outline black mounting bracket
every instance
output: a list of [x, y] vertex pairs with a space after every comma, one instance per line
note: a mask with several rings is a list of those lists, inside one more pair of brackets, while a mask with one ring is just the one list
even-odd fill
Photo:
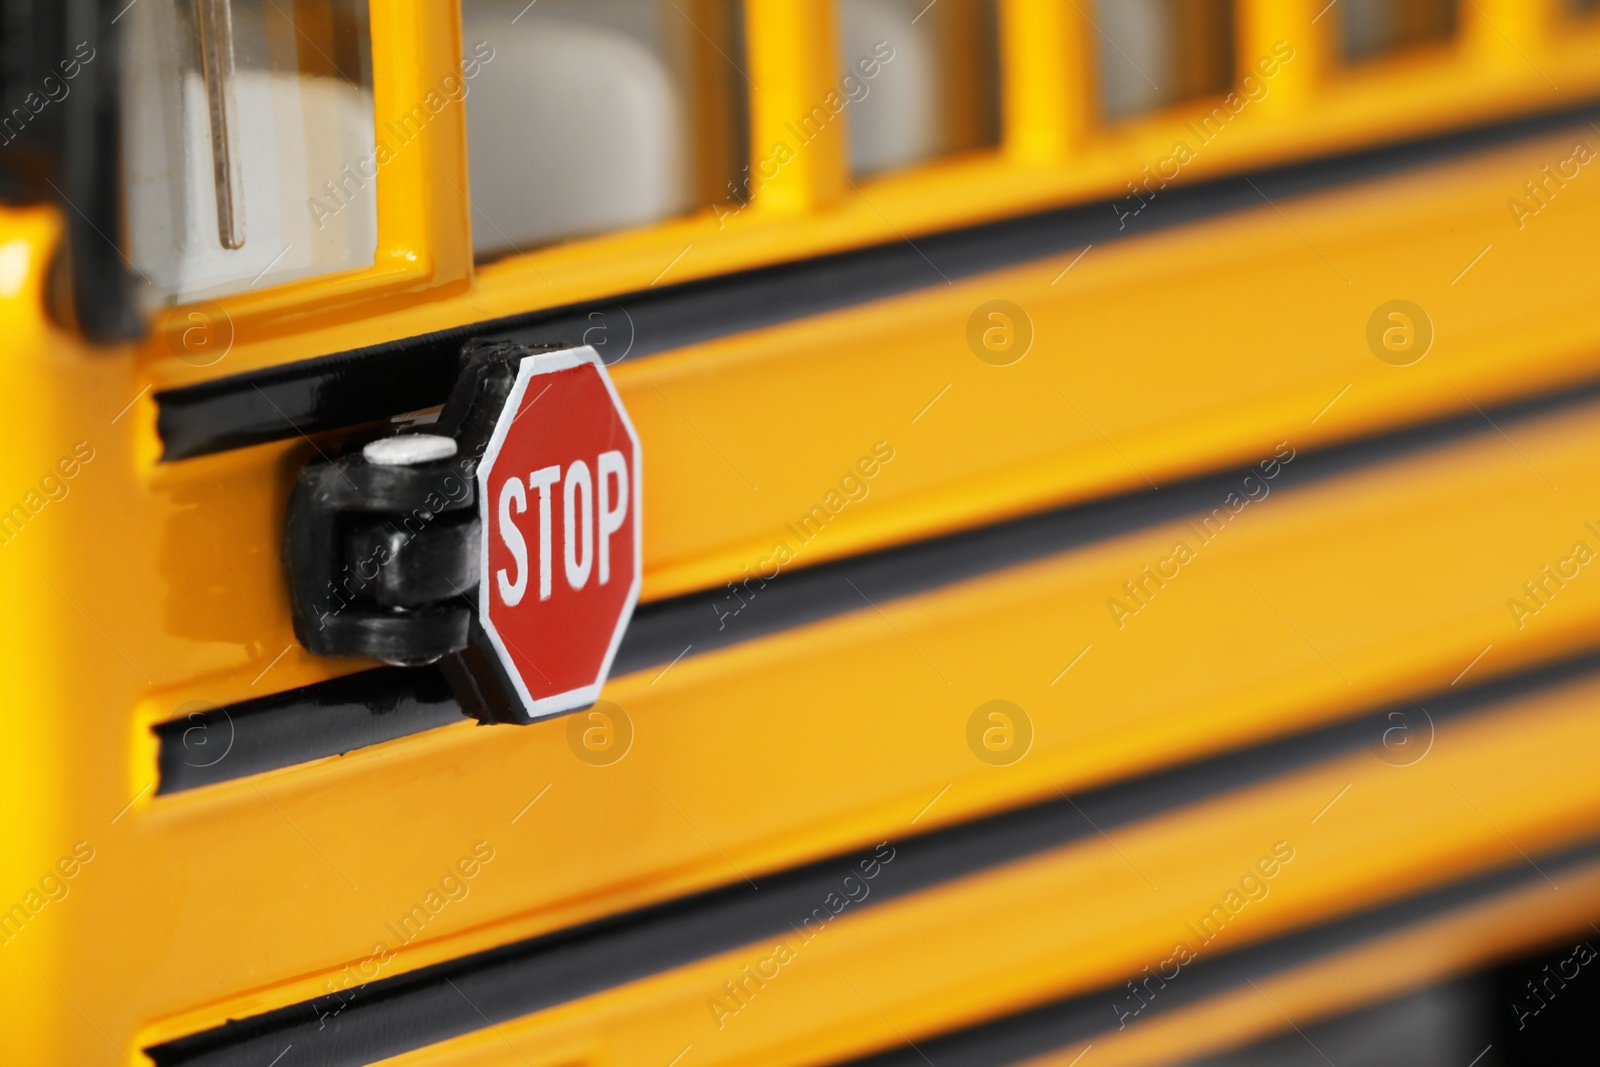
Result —
[[514, 384], [521, 359], [539, 350], [510, 342], [474, 340], [462, 349], [460, 375], [428, 436], [454, 440], [455, 454], [415, 463], [372, 462], [363, 446], [315, 459], [303, 468], [292, 491], [286, 516], [283, 556], [296, 638], [317, 655], [367, 657], [406, 667], [438, 662], [466, 714], [485, 722], [528, 721], [476, 618], [481, 525], [478, 513], [477, 468]]

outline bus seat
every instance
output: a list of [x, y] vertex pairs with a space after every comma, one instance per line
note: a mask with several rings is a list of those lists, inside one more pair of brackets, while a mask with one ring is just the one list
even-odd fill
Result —
[[936, 41], [931, 19], [912, 21], [926, 4], [910, 0], [840, 0], [840, 59], [842, 72], [853, 73], [861, 60], [872, 58], [880, 41], [893, 47], [893, 57], [868, 84], [866, 95], [848, 105], [849, 157], [852, 172], [859, 176], [899, 169], [925, 160], [941, 152], [936, 73]]
[[684, 211], [689, 190], [687, 136], [680, 93], [661, 54], [619, 29], [529, 11], [508, 26], [500, 4], [464, 4], [465, 41], [489, 40], [496, 53], [471, 84], [467, 101], [474, 251], [480, 258], [572, 237], [649, 223]]
[[1166, 102], [1171, 96], [1168, 74], [1172, 49], [1170, 12], [1167, 0], [1118, 0], [1098, 5], [1096, 12], [1107, 47], [1102, 48], [1101, 77], [1102, 108], [1106, 115], [1114, 118], [1132, 115], [1151, 110]]

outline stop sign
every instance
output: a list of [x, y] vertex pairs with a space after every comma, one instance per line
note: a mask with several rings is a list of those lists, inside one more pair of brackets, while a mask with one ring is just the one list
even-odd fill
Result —
[[478, 469], [479, 509], [483, 532], [478, 610], [481, 626], [530, 719], [587, 707], [596, 700], [637, 600], [641, 579], [641, 458], [638, 437], [595, 349], [586, 347], [525, 356]]

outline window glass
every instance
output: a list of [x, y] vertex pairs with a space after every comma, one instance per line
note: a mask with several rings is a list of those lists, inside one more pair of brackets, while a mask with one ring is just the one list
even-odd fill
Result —
[[152, 304], [187, 300], [372, 264], [377, 243], [376, 160], [366, 0], [146, 0], [125, 10], [123, 161], [130, 259], [149, 286]]
[[1234, 33], [1232, 0], [1104, 0], [1095, 7], [1102, 110], [1112, 120], [1150, 111], [1184, 100], [1227, 92], [1234, 73]]
[[840, 94], [846, 103], [850, 168], [855, 175], [868, 175], [907, 167], [936, 157], [997, 145], [999, 132], [997, 0], [839, 0]]
[[484, 0], [463, 0], [464, 40], [484, 61], [467, 97], [474, 249], [482, 259], [565, 239], [646, 224], [730, 199], [747, 156], [747, 86], [739, 0]]
[[1343, 51], [1348, 62], [1359, 62], [1415, 46], [1449, 39], [1456, 32], [1457, 0], [1342, 0], [1340, 16], [1343, 33]]

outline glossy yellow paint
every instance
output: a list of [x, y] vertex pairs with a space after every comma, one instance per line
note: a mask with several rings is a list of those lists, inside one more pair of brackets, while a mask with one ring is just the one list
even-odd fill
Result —
[[[59, 573], [70, 557], [62, 544], [32, 528], [0, 546], [0, 635], [7, 699], [1, 715], [8, 741], [0, 747], [0, 880], [7, 909], [41, 878], [70, 845], [71, 810], [56, 800], [72, 787], [68, 741], [57, 716], [40, 710], [72, 707], [68, 683], [74, 657], [62, 637], [73, 609], [39, 576]], [[9, 213], [0, 242], [0, 321], [14, 357], [0, 360], [0, 392], [11, 398], [31, 398], [32, 402], [11, 402], [5, 428], [5, 510], [18, 503], [61, 458], [70, 456], [74, 439], [60, 432], [65, 384], [82, 380], [71, 370], [38, 358], [52, 343], [54, 332], [35, 310], [43, 301], [41, 257], [59, 236], [58, 220], [51, 211]], [[0, 995], [9, 1006], [4, 1048], [20, 1062], [51, 1062], [59, 1046], [53, 1037], [71, 1009], [39, 977], [56, 976], [71, 957], [65, 922], [40, 923], [0, 949]], [[41, 515], [34, 527], [62, 518], [59, 513]], [[47, 506], [65, 510], [66, 500]]]
[[[1365, 751], [944, 886], [837, 918], [809, 942], [789, 936], [793, 959], [738, 1012], [719, 1017], [709, 1006], [743, 967], [773, 956], [776, 938], [393, 1059], [394, 1067], [493, 1067], [664, 1063], [690, 1045], [697, 1063], [729, 1065], [824, 1063], [905, 1042], [1061, 996], [1107, 986], [1172, 956], [1176, 942], [1186, 939], [1201, 954], [1249, 943], [1496, 866], [1525, 863], [1524, 856], [1591, 834], [1600, 822], [1600, 784], [1590, 758], [1600, 740], [1600, 680], [1592, 676], [1554, 692], [1441, 727], [1432, 753], [1411, 767], [1393, 767]], [[1290, 853], [1269, 882], [1267, 896], [1244, 907], [1208, 946], [1186, 928], [1226, 895], [1259, 860]], [[151, 1031], [155, 1037], [222, 1018], [220, 1007]]]
[[[793, 173], [797, 191], [719, 226], [714, 214], [534, 252], [472, 272], [462, 120], [453, 109], [381, 175], [379, 261], [372, 270], [219, 301], [237, 331], [226, 360], [195, 368], [168, 347], [164, 322], [138, 352], [89, 352], [42, 318], [42, 290], [59, 223], [46, 211], [0, 213], [0, 256], [17, 283], [0, 294], [7, 415], [3, 502], [17, 500], [81, 440], [97, 457], [0, 555], [7, 693], [1, 907], [18, 898], [81, 839], [97, 851], [70, 889], [0, 951], [0, 991], [15, 1015], [5, 1050], [19, 1062], [110, 1064], [151, 1038], [315, 995], [478, 839], [500, 850], [470, 899], [399, 957], [415, 966], [827, 852], [1116, 778], [1428, 690], [1525, 666], [1596, 643], [1600, 590], [1577, 581], [1519, 630], [1505, 601], [1571, 548], [1600, 486], [1600, 436], [1589, 408], [1452, 447], [1256, 504], [1178, 581], [1118, 631], [1105, 602], [1183, 534], [1161, 529], [613, 682], [607, 693], [636, 719], [636, 751], [607, 769], [574, 760], [559, 722], [522, 730], [458, 727], [196, 794], [153, 800], [149, 723], [357, 668], [304, 656], [290, 638], [276, 555], [282, 503], [304, 445], [269, 446], [158, 468], [150, 391], [458, 324], [1117, 194], [1204, 106], [1188, 106], [1106, 130], [1086, 111], [1093, 94], [1049, 56], [1087, 47], [1083, 28], [1025, 0], [1006, 0], [1006, 145], [842, 191], [838, 143]], [[1267, 455], [1280, 439], [1299, 449], [1594, 377], [1600, 340], [1586, 274], [1600, 199], [1581, 178], [1519, 230], [1504, 201], [1589, 134], [1581, 126], [1463, 161], [1098, 249], [1066, 274], [1071, 256], [624, 366], [616, 375], [650, 452], [648, 591], [657, 597], [734, 578], [881, 439], [896, 457], [796, 565]], [[927, 1032], [1143, 962], [1144, 936], [1107, 928], [1070, 974], [1037, 957], [1074, 931], [1023, 923], [1058, 902], [1159, 931], [1116, 856], [1091, 847], [882, 912], [764, 1026], [719, 1047], [757, 1063], [808, 1018], [834, 1020], [790, 1049], [858, 1048], [890, 1040], [880, 1017], [838, 998], [844, 972], [909, 1033]], [[1310, 35], [1270, 97], [1184, 173], [1187, 179], [1574, 102], [1600, 89], [1596, 27], [1480, 0], [1510, 45], [1470, 17], [1463, 46], [1341, 73]], [[1259, 934], [1501, 857], [1503, 846], [1429, 778], [1444, 766], [1527, 849], [1595, 826], [1592, 785], [1573, 769], [1595, 740], [1572, 704], [1555, 701], [1530, 735], [1505, 716], [1378, 797], [1414, 804], [1426, 841], [1408, 850], [1375, 815], [1335, 841]], [[527, 1056], [631, 1062], [628, 1040], [668, 1061], [722, 960], [522, 1023]], [[1120, 845], [1194, 890], [1267, 829], [1268, 802], [1297, 805], [1330, 783], [1315, 775], [1117, 837]], [[454, 3], [404, 0], [372, 12], [378, 117], [404, 112], [461, 52]], [[757, 131], [780, 128], [793, 101], [829, 79], [784, 55], [830, 56], [828, 18], [812, 6], [757, 0], [751, 26], [793, 26], [795, 39], [752, 42], [774, 81], [755, 101]], [[1040, 729], [1033, 753], [1005, 771], [979, 765], [962, 742], [971, 709], [999, 695], [1028, 706]], [[1398, 295], [1423, 303], [1439, 327], [1434, 353], [1407, 369], [1378, 364], [1361, 340], [1372, 308]], [[1034, 316], [1036, 349], [1009, 369], [978, 363], [962, 339], [973, 306], [998, 294]], [[926, 955], [970, 915], [1008, 915], [1016, 922], [959, 972]], [[1255, 55], [1289, 7], [1258, 0], [1240, 24]], [[491, 1032], [451, 1045], [472, 1063], [513, 1056]], [[977, 999], [970, 984], [984, 967], [1011, 975]]]
[[[771, 212], [781, 215], [809, 214], [829, 208], [844, 194], [847, 116], [835, 116], [822, 105], [827, 96], [838, 91], [838, 38], [834, 5], [802, 0], [756, 0], [746, 5], [748, 51], [751, 76], [751, 190], [756, 213]], [[780, 141], [793, 152], [775, 152]], [[736, 203], [721, 205], [724, 211], [740, 207]], [[810, 118], [813, 124], [797, 132]]]
[[[1544, 883], [1419, 924], [1400, 933], [1340, 951], [1314, 963], [1253, 980], [1259, 989], [1226, 994], [1124, 1031], [1109, 1030], [1093, 1039], [1096, 1062], [1111, 1067], [1146, 1067], [1183, 1062], [1273, 1035], [1292, 1025], [1303, 1028], [1328, 1017], [1354, 1010], [1564, 939], [1585, 940], [1589, 922], [1600, 906], [1600, 867], [1592, 866], [1564, 874], [1558, 890]], [[1069, 1067], [1081, 1044], [1057, 1054], [1032, 1059], [1017, 1067]]]
[[[84, 1011], [114, 1034], [207, 1004], [229, 1013], [317, 996], [341, 967], [370, 953], [374, 938], [479, 839], [499, 853], [464, 906], [399, 955], [396, 971], [889, 836], [1072, 790], [1449, 685], [1465, 670], [1476, 680], [1592, 644], [1600, 616], [1600, 587], [1573, 581], [1520, 632], [1505, 602], [1582, 536], [1600, 485], [1600, 425], [1589, 407], [1531, 424], [1505, 424], [1517, 447], [1495, 434], [1252, 503], [1163, 591], [1119, 630], [1106, 602], [1191, 532], [1181, 522], [847, 616], [613, 681], [605, 694], [633, 718], [637, 739], [624, 760], [600, 769], [573, 758], [563, 720], [522, 729], [453, 727], [300, 768], [154, 800], [146, 722], [181, 715], [186, 700], [235, 700], [258, 691], [244, 674], [203, 686], [145, 686], [112, 645], [148, 673], [159, 660], [138, 633], [142, 618], [64, 619], [52, 639], [79, 657], [54, 705], [75, 710], [55, 723], [73, 756], [58, 794], [63, 832], [105, 843], [74, 895], [57, 977]], [[53, 577], [82, 606], [151, 594], [139, 577], [155, 571], [145, 557], [92, 554], [101, 498], [88, 497], [62, 543], [84, 549], [77, 567]], [[1030, 755], [1009, 769], [982, 765], [965, 746], [966, 722], [976, 705], [999, 696], [1021, 704], [1037, 727]], [[89, 973], [71, 966], [91, 953], [139, 960], [145, 982], [131, 994], [109, 966]], [[268, 676], [282, 685], [300, 656], [290, 650]], [[250, 928], [238, 927], [238, 900], [249, 900]]]
[[[1573, 182], [1520, 232], [1504, 201], [1522, 179], [1568, 151], [1577, 131], [1557, 133], [1477, 157], [1092, 250], [1073, 267], [1077, 253], [621, 365], [614, 374], [651, 460], [645, 491], [647, 600], [769, 571], [775, 543], [790, 544], [799, 566], [1045, 507], [1092, 499], [1259, 458], [1279, 439], [1304, 449], [1550, 389], [1600, 374], [1600, 320], [1593, 295], [1570, 281], [1583, 275], [1600, 212], [1600, 183]], [[277, 559], [282, 509], [295, 461], [311, 451], [299, 441], [156, 467], [147, 482], [173, 571], [167, 609], [207, 651], [169, 676], [172, 681], [230, 670], [252, 679], [292, 641]], [[1367, 321], [1380, 304], [1402, 294], [1429, 310], [1437, 335], [1432, 352], [1412, 367], [1388, 366], [1367, 348]], [[975, 307], [997, 296], [1019, 303], [1033, 320], [1034, 347], [1018, 364], [997, 368], [975, 358], [965, 335]], [[881, 440], [896, 452], [867, 490], [803, 547], [793, 530]], [[190, 568], [214, 576], [202, 586], [181, 577]], [[280, 686], [311, 675], [273, 675]]]
[[[737, 579], [769, 558], [787, 523], [806, 515], [877, 440], [912, 443], [870, 497], [805, 550], [798, 566], [1026, 510], [1111, 493], [1247, 458], [1277, 434], [1311, 445], [1593, 376], [1600, 344], [1589, 294], [1576, 281], [1600, 210], [1600, 188], [1573, 182], [1556, 205], [1566, 222], [1518, 228], [1506, 198], [1593, 132], [1581, 125], [1523, 146], [1285, 206], [1291, 217], [1265, 205], [1251, 216], [1103, 248], [1064, 275], [1077, 254], [652, 360], [619, 369], [618, 380], [651, 454], [646, 599]], [[218, 622], [267, 665], [288, 629], [274, 561], [289, 445], [153, 471], [149, 482], [159, 499], [201, 502], [228, 530], [223, 540], [201, 522], [191, 532], [227, 549], [233, 601]], [[232, 355], [203, 371], [164, 353], [146, 366], [159, 387], [620, 288], [618, 237], [549, 253], [595, 255], [607, 279], [579, 294], [532, 278], [530, 261], [485, 270], [470, 294], [393, 315], [366, 315], [325, 331], [271, 306], [294, 333], [258, 336], [243, 317]], [[1365, 349], [1365, 320], [1375, 307], [1402, 292], [1428, 307], [1440, 334], [1435, 356], [1410, 369], [1380, 365]], [[1036, 351], [1013, 369], [984, 366], [965, 349], [966, 317], [997, 293], [1021, 303], [1035, 321]], [[141, 460], [155, 459], [151, 408], [141, 399], [129, 418], [142, 431]], [[891, 180], [929, 187], [929, 202], [949, 203], [934, 169]], [[973, 165], [958, 165], [944, 177], [972, 203]], [[1307, 430], [1300, 423], [1348, 386], [1337, 407]], [[686, 247], [673, 237], [662, 247], [661, 267]], [[990, 168], [996, 186], [1016, 187], [1015, 174]], [[206, 618], [179, 605], [203, 639]], [[174, 550], [195, 550], [174, 524]], [[942, 411], [922, 409], [949, 385]], [[434, 187], [457, 183], [444, 172]]]
[[1286, 121], [1315, 113], [1319, 104], [1325, 105], [1330, 79], [1337, 75], [1333, 36], [1337, 17], [1326, 19], [1327, 10], [1314, 0], [1247, 0], [1236, 7], [1237, 33], [1237, 55], [1248, 62], [1255, 57], [1270, 55], [1279, 41], [1290, 41], [1297, 51], [1295, 59], [1280, 71], [1268, 96], [1258, 102], [1265, 110], [1281, 116]]
[[1093, 74], [1094, 28], [1083, 9], [1046, 0], [1004, 0], [1000, 5], [1004, 153], [1024, 166], [1062, 166], [1094, 130], [1093, 116], [1098, 103]]
[[[1278, 438], [1311, 447], [1590, 378], [1600, 372], [1600, 305], [1566, 282], [1580, 273], [1600, 214], [1600, 183], [1561, 191], [1564, 224], [1518, 231], [1505, 192], [1594, 132], [1583, 127], [1482, 157], [1296, 200], [1175, 231], [1058, 257], [618, 367], [616, 379], [651, 455], [666, 457], [666, 472], [647, 487], [646, 599], [706, 588], [756, 572], [876, 441], [896, 448], [896, 460], [798, 555], [800, 566], [1043, 507], [1134, 489], [1249, 460]], [[1426, 309], [1438, 334], [1431, 354], [1408, 368], [1384, 364], [1367, 346], [1368, 321], [1381, 305], [1403, 294]], [[1011, 300], [1030, 318], [1034, 348], [1014, 366], [994, 367], [976, 358], [966, 334], [978, 307], [995, 297]]]

